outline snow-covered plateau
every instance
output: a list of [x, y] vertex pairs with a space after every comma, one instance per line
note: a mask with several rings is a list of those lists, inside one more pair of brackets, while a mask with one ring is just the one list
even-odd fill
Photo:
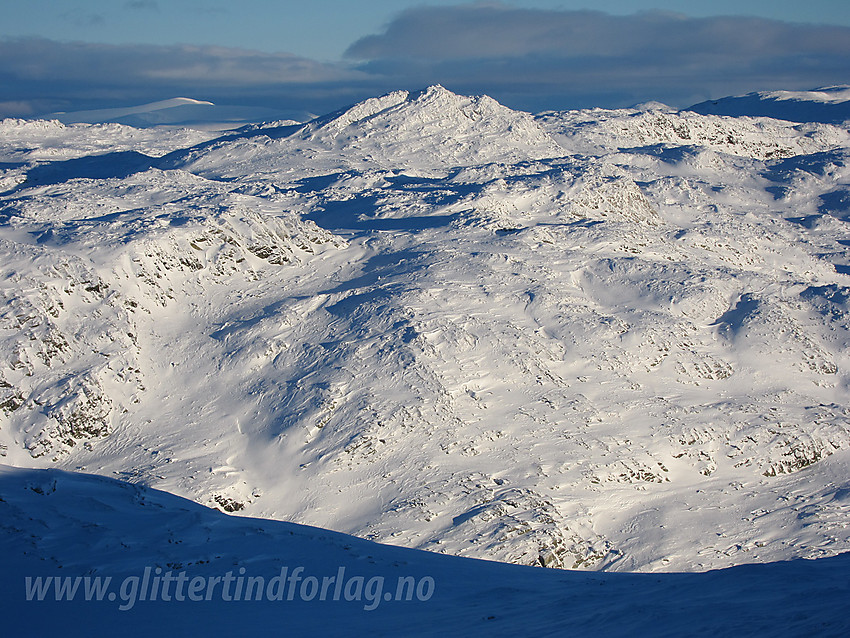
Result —
[[[305, 525], [410, 549], [523, 565], [611, 572], [717, 572], [677, 576], [680, 580], [616, 580], [617, 574], [557, 575], [502, 565], [456, 561], [460, 580], [516, 578], [529, 593], [524, 613], [543, 613], [538, 635], [554, 632], [559, 584], [578, 601], [589, 582], [683, 598], [720, 579], [730, 599], [742, 596], [734, 565], [765, 563], [784, 579], [814, 569], [841, 574], [844, 589], [821, 594], [822, 604], [846, 604], [850, 508], [850, 132], [845, 124], [703, 114], [650, 104], [633, 109], [522, 113], [486, 97], [464, 97], [436, 85], [420, 92], [397, 91], [301, 124], [285, 120], [226, 132], [15, 120], [0, 121], [0, 436], [0, 526], [3, 548], [39, 563], [108, 572], [104, 562], [62, 548], [72, 541], [105, 548], [120, 563], [116, 541], [86, 542], [83, 528], [104, 526], [145, 490], [181, 517], [239, 535], [238, 549], [198, 549], [214, 532], [193, 530], [186, 551], [234, 556], [231, 566]], [[136, 557], [165, 524], [127, 513], [134, 522], [123, 533]], [[339, 552], [344, 536], [327, 531], [332, 551], [315, 528], [299, 541], [309, 555]], [[413, 551], [404, 559], [449, 578], [450, 562]], [[387, 565], [404, 550], [350, 541], [363, 556], [373, 547]], [[803, 612], [781, 599], [782, 589], [752, 605], [779, 605], [790, 619]], [[592, 628], [605, 609], [585, 600], [583, 625]], [[52, 492], [40, 484], [64, 484], [62, 502], [45, 506]], [[836, 615], [814, 614], [831, 629], [847, 621]], [[818, 624], [785, 625], [804, 635]], [[627, 622], [609, 633], [635, 634]], [[220, 515], [176, 497], [236, 515]], [[455, 607], [441, 617], [451, 625]]]

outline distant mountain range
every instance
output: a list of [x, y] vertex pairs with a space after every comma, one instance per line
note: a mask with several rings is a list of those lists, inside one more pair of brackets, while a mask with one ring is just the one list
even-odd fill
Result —
[[[182, 97], [178, 97], [135, 106], [57, 113], [49, 116], [66, 124], [77, 123], [117, 123], [144, 128], [162, 125], [231, 128], [248, 123], [288, 120], [295, 122], [307, 122], [316, 116], [303, 111], [277, 110], [269, 108], [228, 105], [216, 105], [211, 102]], [[709, 115], [768, 117], [798, 122], [840, 123], [850, 119], [850, 84], [805, 91], [766, 91], [705, 101], [687, 108], [686, 110]], [[662, 103], [655, 106], [666, 108]]]
[[315, 116], [304, 112], [286, 111], [260, 107], [232, 106], [220, 106], [207, 101], [180, 97], [129, 107], [55, 113], [50, 116], [66, 124], [79, 123], [118, 123], [141, 128], [165, 125], [228, 128], [234, 128], [249, 122], [277, 120], [288, 118], [294, 121], [306, 121]]

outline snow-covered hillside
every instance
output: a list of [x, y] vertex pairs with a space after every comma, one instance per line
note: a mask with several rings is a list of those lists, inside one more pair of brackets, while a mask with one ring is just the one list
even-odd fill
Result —
[[[128, 483], [78, 473], [0, 468], [0, 547], [5, 558], [0, 588], [4, 633], [11, 636], [96, 635], [148, 636], [176, 633], [184, 636], [293, 634], [335, 637], [464, 635], [489, 637], [589, 635], [603, 637], [646, 635], [663, 636], [771, 635], [776, 636], [844, 636], [850, 628], [846, 613], [848, 556], [736, 567], [708, 573], [663, 575], [569, 572], [470, 560], [381, 545], [329, 531], [282, 522], [227, 516], [178, 497]], [[329, 583], [324, 593], [311, 582]]]
[[703, 102], [688, 108], [696, 113], [735, 116], [763, 116], [798, 122], [818, 122], [840, 124], [850, 120], [850, 85], [836, 85], [809, 91], [764, 91]]
[[850, 257], [850, 132], [839, 126], [677, 112], [661, 107], [524, 114], [484, 97], [463, 97], [435, 86], [418, 93], [395, 92], [298, 126], [290, 122], [246, 127], [220, 137], [194, 131], [7, 121], [0, 128], [0, 453], [8, 465], [86, 471], [155, 487], [229, 512], [318, 526], [409, 548], [530, 565], [628, 571], [699, 571], [745, 563], [831, 556], [850, 549], [846, 462], [850, 441], [849, 341]]

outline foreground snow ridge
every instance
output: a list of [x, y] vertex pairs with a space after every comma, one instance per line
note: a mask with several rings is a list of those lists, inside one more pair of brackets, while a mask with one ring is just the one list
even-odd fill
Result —
[[846, 614], [849, 556], [739, 566], [706, 573], [646, 575], [549, 570], [453, 557], [378, 544], [325, 530], [284, 522], [229, 516], [175, 496], [135, 484], [73, 472], [0, 468], [0, 512], [3, 532], [0, 542], [6, 560], [0, 586], [0, 609], [12, 611], [4, 621], [7, 635], [66, 635], [82, 626], [86, 635], [109, 635], [119, 626], [125, 636], [151, 636], [179, 630], [181, 635], [258, 634], [283, 627], [294, 634], [338, 636], [365, 635], [413, 636], [455, 635], [508, 636], [524, 635], [663, 636], [700, 635], [845, 635], [850, 627]]
[[653, 104], [637, 109], [528, 113], [515, 112], [486, 97], [465, 97], [437, 86], [415, 93], [397, 91], [302, 124], [271, 123], [219, 134], [199, 131], [5, 120], [0, 125], [0, 450], [6, 465], [83, 471], [150, 486], [229, 512], [316, 526], [408, 548], [529, 565], [611, 571], [702, 571], [747, 563], [833, 556], [850, 549], [848, 301], [850, 297], [850, 134], [845, 126], [759, 117], [703, 115]]

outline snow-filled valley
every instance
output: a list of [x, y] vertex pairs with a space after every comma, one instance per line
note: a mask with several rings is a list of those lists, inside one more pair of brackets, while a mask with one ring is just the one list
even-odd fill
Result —
[[850, 320], [850, 133], [845, 125], [698, 114], [651, 104], [635, 109], [520, 113], [485, 97], [466, 97], [433, 86], [419, 93], [395, 92], [308, 122], [254, 125], [226, 133], [5, 119], [0, 125], [0, 458], [6, 466], [59, 469], [106, 476], [172, 493], [238, 515], [316, 526], [391, 545], [523, 565], [631, 572], [697, 571], [802, 558], [826, 558], [850, 550]]

